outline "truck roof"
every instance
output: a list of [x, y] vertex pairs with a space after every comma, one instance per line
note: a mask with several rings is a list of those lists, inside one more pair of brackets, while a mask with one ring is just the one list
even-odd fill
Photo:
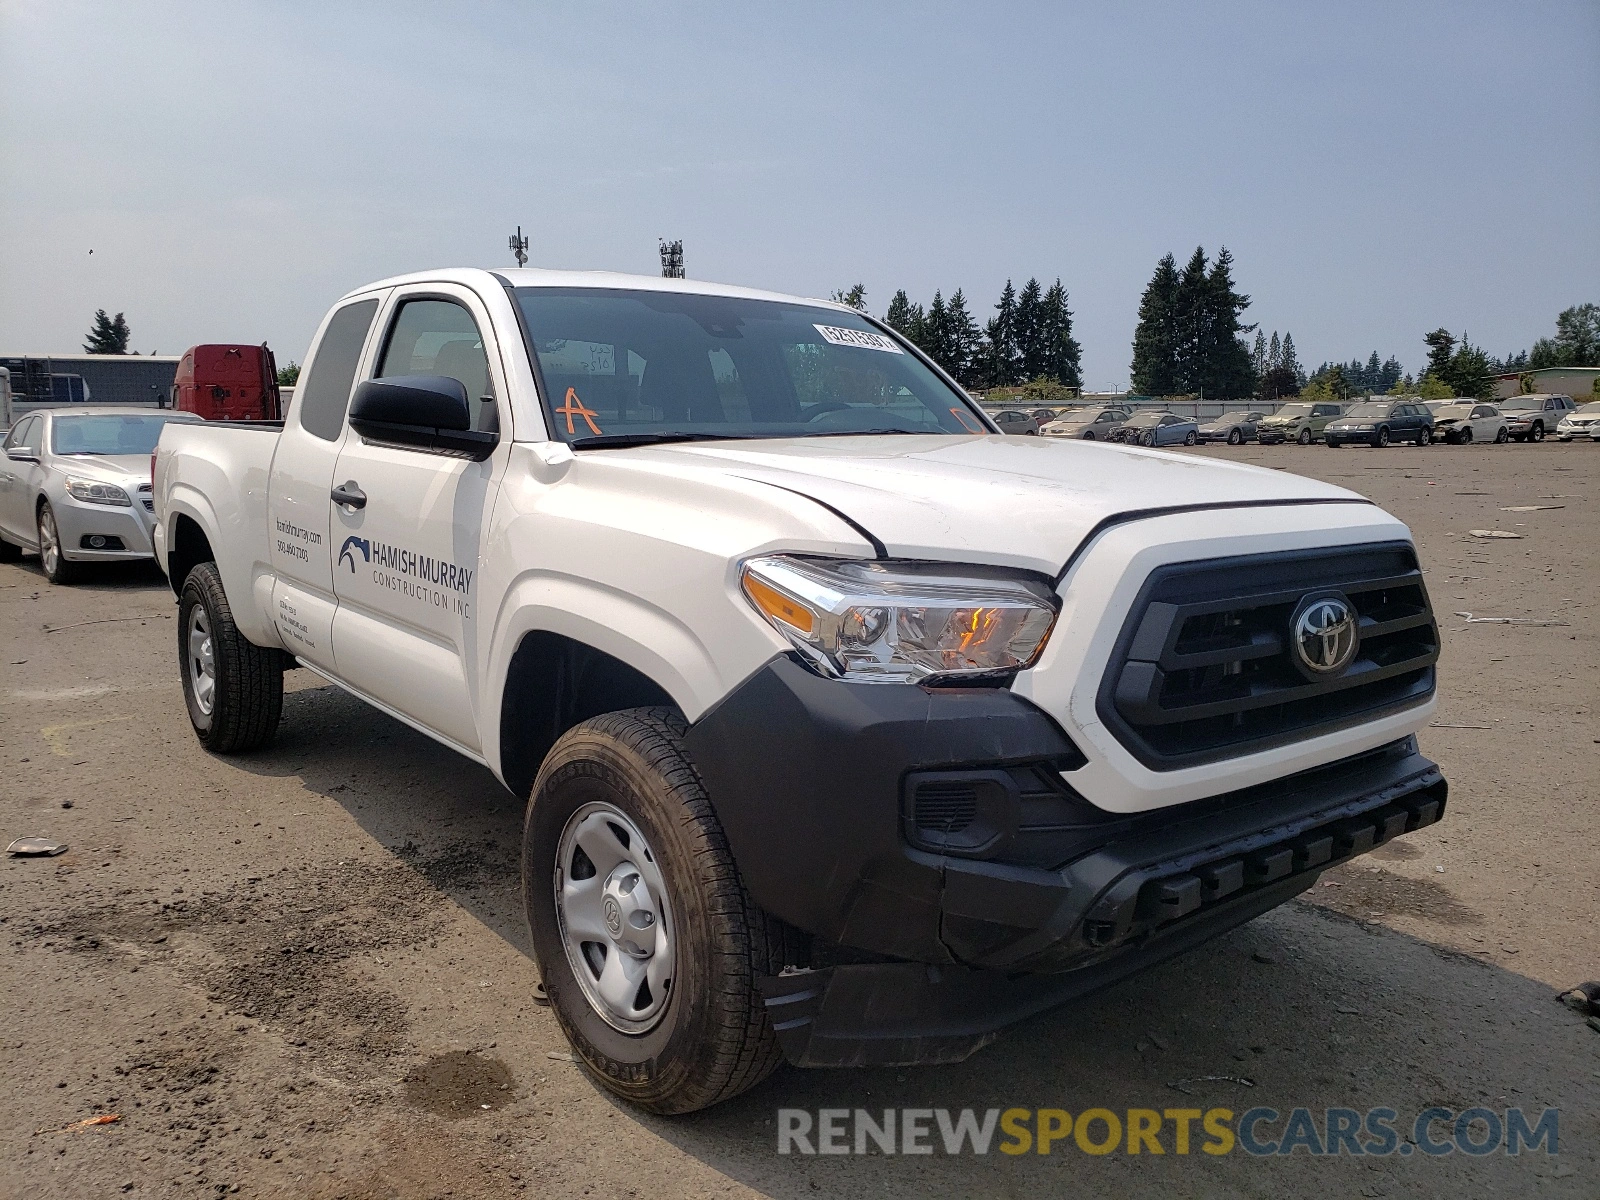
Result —
[[644, 290], [808, 304], [852, 312], [857, 311], [832, 301], [704, 281], [606, 271], [576, 271], [533, 268], [442, 268], [396, 276], [370, 283], [348, 293], [342, 300], [378, 289], [415, 283], [455, 282], [473, 286], [502, 286], [502, 281], [517, 287], [577, 288]]

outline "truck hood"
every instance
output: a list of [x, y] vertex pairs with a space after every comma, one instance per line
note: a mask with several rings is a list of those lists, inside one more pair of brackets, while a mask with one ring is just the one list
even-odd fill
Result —
[[1296, 502], [1362, 501], [1354, 492], [1278, 471], [1193, 456], [1093, 442], [993, 435], [969, 437], [907, 435], [694, 443], [591, 453], [618, 456], [672, 470], [736, 475], [804, 495], [836, 511], [879, 541], [890, 556], [1014, 566], [1054, 575], [1098, 525], [1110, 518], [1150, 510]]

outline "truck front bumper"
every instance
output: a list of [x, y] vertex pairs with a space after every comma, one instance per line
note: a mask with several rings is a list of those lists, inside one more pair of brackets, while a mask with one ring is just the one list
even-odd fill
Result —
[[767, 911], [812, 936], [811, 954], [762, 984], [786, 1056], [801, 1066], [957, 1061], [974, 1052], [1015, 1021], [1115, 981], [1254, 917], [1311, 886], [1323, 870], [1443, 816], [1447, 783], [1410, 736], [1363, 754], [1238, 792], [1130, 816], [1098, 810], [1070, 787], [1082, 757], [1049, 715], [1005, 689], [937, 689], [825, 681], [787, 657], [758, 672], [690, 730], [687, 741], [752, 898]]

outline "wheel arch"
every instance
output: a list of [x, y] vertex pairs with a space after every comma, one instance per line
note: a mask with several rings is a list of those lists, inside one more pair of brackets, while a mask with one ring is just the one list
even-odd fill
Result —
[[178, 512], [172, 520], [168, 554], [168, 580], [175, 594], [181, 594], [184, 582], [193, 568], [203, 562], [216, 562], [216, 557], [209, 538], [197, 519], [185, 512]]
[[532, 629], [522, 634], [507, 661], [505, 680], [500, 690], [498, 769], [503, 782], [519, 797], [527, 796], [547, 752], [567, 730], [593, 717], [627, 708], [677, 705], [667, 689], [639, 668], [580, 639], [548, 629]]

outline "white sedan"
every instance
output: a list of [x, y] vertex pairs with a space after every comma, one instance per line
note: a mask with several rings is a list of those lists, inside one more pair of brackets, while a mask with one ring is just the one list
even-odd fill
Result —
[[1565, 442], [1586, 437], [1594, 441], [1600, 441], [1600, 401], [1585, 405], [1573, 412], [1566, 415], [1557, 425], [1556, 436], [1559, 441]]
[[1434, 438], [1454, 444], [1469, 444], [1476, 441], [1503, 443], [1507, 441], [1509, 434], [1508, 422], [1496, 405], [1469, 401], [1443, 404], [1437, 407], [1430, 405], [1434, 415]]

